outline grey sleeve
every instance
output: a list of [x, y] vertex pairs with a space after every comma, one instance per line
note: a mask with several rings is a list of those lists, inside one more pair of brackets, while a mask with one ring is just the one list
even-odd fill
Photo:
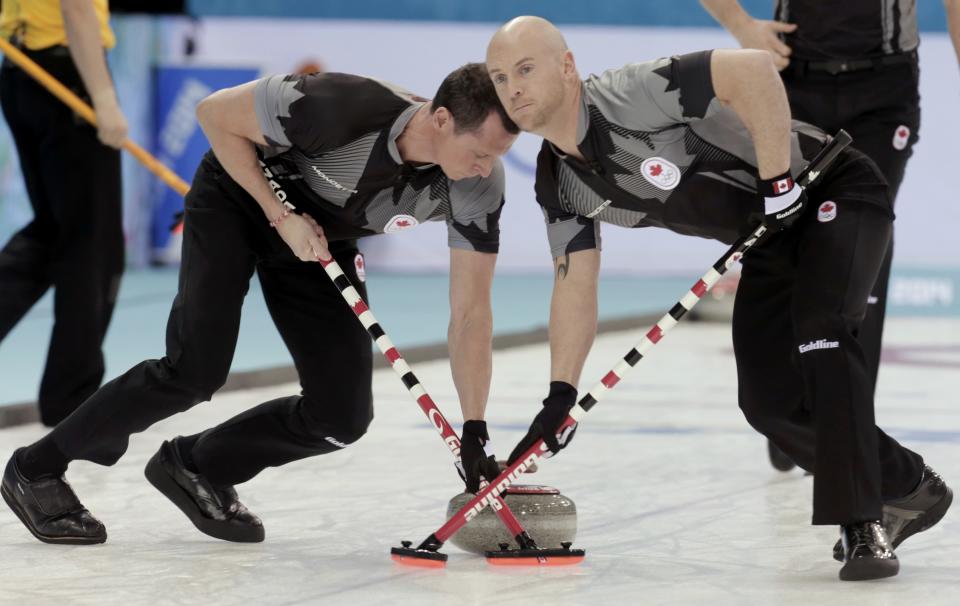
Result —
[[303, 97], [303, 93], [295, 89], [296, 82], [285, 75], [276, 75], [260, 79], [255, 86], [254, 95], [255, 112], [262, 133], [268, 144], [274, 147], [287, 148], [292, 146], [283, 126], [280, 121], [281, 117], [290, 117], [290, 105], [295, 101]]
[[599, 76], [592, 76], [586, 81], [590, 99], [607, 118], [621, 126], [634, 130], [651, 131], [661, 130], [680, 123], [686, 123], [709, 117], [721, 107], [713, 89], [710, 62], [712, 50], [693, 53], [627, 65], [619, 69], [606, 71]]
[[488, 178], [478, 177], [450, 182], [450, 196], [451, 212], [447, 221], [449, 247], [489, 253], [497, 253], [499, 248], [499, 221], [504, 202], [505, 176], [501, 161], [497, 160]]
[[550, 150], [549, 144], [545, 141], [538, 156], [536, 171], [535, 187], [536, 201], [541, 207], [546, 224], [548, 240], [552, 257], [557, 258], [576, 251], [601, 248], [600, 231], [600, 223], [591, 218], [585, 217], [572, 212], [561, 201], [560, 189], [555, 172], [557, 159]]
[[601, 249], [600, 222], [578, 215], [572, 214], [564, 216], [557, 216], [544, 207], [542, 207], [546, 223], [548, 239], [552, 258], [557, 258], [582, 250]]

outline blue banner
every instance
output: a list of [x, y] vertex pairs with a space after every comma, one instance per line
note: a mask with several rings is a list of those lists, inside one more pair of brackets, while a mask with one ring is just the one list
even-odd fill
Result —
[[[219, 89], [234, 86], [258, 78], [259, 69], [250, 68], [159, 67], [156, 71], [156, 108], [154, 124], [155, 153], [159, 160], [187, 181], [191, 180], [203, 154], [209, 149], [209, 144], [195, 119], [195, 109], [200, 100]], [[179, 238], [172, 238], [171, 229], [175, 215], [184, 208], [181, 196], [157, 180], [151, 222], [151, 245], [153, 262], [161, 264], [174, 263], [179, 260]]]

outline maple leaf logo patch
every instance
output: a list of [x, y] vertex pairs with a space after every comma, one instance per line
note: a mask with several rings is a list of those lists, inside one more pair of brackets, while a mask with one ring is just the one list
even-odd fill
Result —
[[384, 233], [393, 233], [411, 228], [419, 224], [418, 220], [412, 216], [404, 214], [396, 215], [389, 220], [384, 228]]
[[641, 171], [644, 178], [650, 183], [656, 187], [663, 190], [672, 190], [679, 184], [681, 176], [681, 171], [676, 165], [663, 158], [657, 157], [645, 159], [641, 165]]
[[903, 150], [908, 146], [911, 130], [905, 125], [901, 125], [895, 130], [892, 142], [892, 146], [898, 151]]
[[837, 214], [837, 205], [831, 201], [824, 202], [818, 207], [817, 220], [822, 223], [829, 222], [836, 218]]

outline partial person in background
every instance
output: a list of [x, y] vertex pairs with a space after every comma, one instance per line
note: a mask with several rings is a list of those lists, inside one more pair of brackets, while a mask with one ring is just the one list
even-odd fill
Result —
[[105, 371], [102, 344], [112, 315], [124, 265], [120, 155], [118, 149], [127, 135], [127, 123], [118, 103], [104, 53], [116, 44], [109, 24], [108, 0], [3, 0], [0, 15], [0, 33], [53, 76], [94, 107], [98, 128], [91, 126], [6, 57], [0, 74], [0, 101], [16, 146], [34, 218], [0, 250], [0, 341], [5, 337], [49, 288], [54, 287], [54, 325], [38, 397], [40, 420], [47, 426], [56, 425], [98, 389]]
[[[63, 477], [70, 461], [83, 460], [111, 466], [126, 452], [130, 436], [212, 397], [227, 379], [240, 326], [241, 309], [252, 275], [257, 273], [272, 319], [291, 354], [302, 390], [258, 405], [206, 431], [165, 441], [145, 468], [148, 480], [206, 534], [227, 541], [256, 542], [265, 539], [264, 524], [241, 503], [234, 487], [268, 468], [344, 449], [362, 437], [373, 419], [371, 339], [318, 260], [334, 257], [365, 301], [365, 271], [356, 238], [408, 229], [426, 221], [445, 221], [450, 252], [450, 322], [448, 336], [451, 369], [464, 417], [461, 457], [467, 490], [477, 491], [481, 477], [493, 480], [500, 471], [492, 455], [484, 452], [489, 439], [484, 419], [492, 368], [492, 312], [490, 294], [500, 235], [499, 220], [504, 200], [504, 169], [499, 159], [514, 142], [518, 130], [503, 111], [483, 64], [468, 64], [446, 76], [432, 102], [385, 81], [341, 73], [272, 76], [214, 93], [199, 103], [196, 116], [212, 147], [201, 162], [185, 200], [183, 251], [178, 290], [167, 324], [166, 356], [142, 362], [105, 385], [43, 439], [11, 455], [0, 488], [6, 502], [35, 537], [47, 543], [88, 544], [105, 542], [106, 528], [84, 508]], [[398, 460], [397, 472], [410, 466]]]
[[[701, 4], [745, 47], [769, 51], [784, 82], [794, 118], [833, 132], [842, 128], [852, 135], [855, 147], [871, 158], [885, 175], [894, 203], [920, 127], [918, 48], [919, 40], [915, 0], [847, 0], [838, 3], [819, 0], [778, 0], [774, 20], [755, 19], [743, 10], [738, 0], [701, 0]], [[892, 238], [870, 297], [867, 315], [858, 334], [875, 388], [880, 361], [882, 337], [893, 248]], [[953, 35], [953, 41], [960, 62], [960, 42], [957, 37], [957, 27], [960, 22], [960, 0], [945, 0]], [[795, 463], [769, 441], [770, 462], [779, 470], [790, 471]]]

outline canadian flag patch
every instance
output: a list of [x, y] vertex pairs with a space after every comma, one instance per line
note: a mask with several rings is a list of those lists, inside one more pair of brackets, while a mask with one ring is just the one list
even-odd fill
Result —
[[905, 125], [901, 125], [895, 130], [892, 142], [892, 146], [897, 150], [901, 150], [905, 149], [909, 141], [910, 133], [911, 133], [910, 128]]
[[780, 195], [789, 192], [793, 187], [793, 182], [792, 178], [788, 177], [774, 182], [772, 186], [775, 194]]
[[641, 171], [645, 179], [657, 188], [664, 190], [673, 190], [679, 183], [681, 174], [679, 168], [674, 164], [660, 157], [652, 157], [643, 161], [641, 165]]
[[354, 261], [354, 265], [355, 271], [357, 277], [360, 282], [365, 282], [365, 263], [363, 255], [359, 252], [355, 257]]
[[410, 215], [405, 214], [401, 214], [393, 217], [389, 220], [384, 229], [384, 233], [393, 233], [414, 227], [419, 224], [417, 219]]
[[837, 214], [837, 206], [835, 202], [831, 201], [826, 201], [819, 206], [818, 211], [817, 218], [819, 222], [829, 222], [836, 218]]

